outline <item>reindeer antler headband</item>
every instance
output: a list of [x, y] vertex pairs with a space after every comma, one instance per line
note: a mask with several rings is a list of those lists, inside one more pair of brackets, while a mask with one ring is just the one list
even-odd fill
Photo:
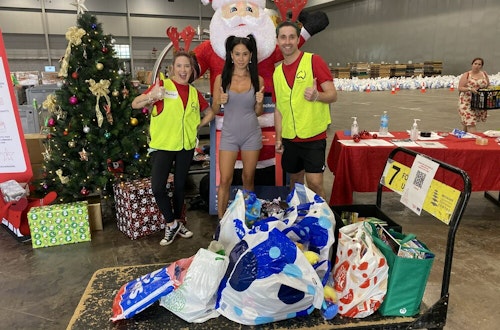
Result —
[[[182, 49], [188, 53], [190, 46], [191, 42], [193, 39], [195, 35], [195, 31], [193, 27], [189, 26], [186, 27], [179, 33], [176, 27], [171, 26], [167, 28], [166, 33], [167, 35], [170, 39], [173, 44], [175, 51], [178, 51]], [[184, 41], [184, 46], [185, 47], [181, 48], [179, 44], [181, 39], [182, 40]]]
[[[274, 2], [278, 9], [280, 13], [282, 21], [286, 21], [289, 20], [292, 22], [296, 22], [298, 17], [300, 13], [307, 3], [307, 0], [275, 0]], [[288, 19], [288, 13], [291, 11], [292, 14], [291, 19]]]

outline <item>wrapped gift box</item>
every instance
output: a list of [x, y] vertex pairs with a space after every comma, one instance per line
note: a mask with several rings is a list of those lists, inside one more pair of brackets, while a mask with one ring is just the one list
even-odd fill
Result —
[[[140, 238], [152, 234], [165, 228], [165, 219], [158, 208], [152, 192], [150, 178], [144, 178], [115, 184], [113, 188], [114, 192], [115, 203], [117, 223], [119, 230], [132, 239]], [[170, 176], [167, 183], [167, 187], [173, 194], [173, 175]]]
[[91, 240], [88, 212], [88, 204], [86, 201], [63, 204], [58, 204], [36, 207], [31, 208], [28, 214], [28, 221], [31, 233], [33, 248], [37, 248], [53, 246], [74, 243], [89, 241]]

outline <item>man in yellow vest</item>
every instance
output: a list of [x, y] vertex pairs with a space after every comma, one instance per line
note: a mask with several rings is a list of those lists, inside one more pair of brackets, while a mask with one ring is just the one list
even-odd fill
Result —
[[318, 55], [300, 51], [298, 47], [299, 42], [300, 30], [296, 24], [290, 21], [285, 21], [277, 26], [277, 43], [284, 57], [283, 62], [274, 70], [273, 79], [276, 105], [275, 116], [276, 142], [275, 148], [278, 153], [283, 153], [281, 164], [283, 170], [289, 174], [291, 188], [293, 189], [296, 183], [307, 183], [308, 187], [321, 197], [325, 198], [325, 193], [323, 185], [323, 174], [325, 167], [326, 139], [326, 131], [331, 121], [329, 104], [337, 101], [337, 92], [333, 82], [333, 77], [325, 61]]

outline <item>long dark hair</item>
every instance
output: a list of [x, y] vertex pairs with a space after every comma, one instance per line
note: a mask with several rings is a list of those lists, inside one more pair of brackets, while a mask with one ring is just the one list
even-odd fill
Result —
[[255, 93], [260, 89], [258, 72], [257, 65], [257, 48], [256, 41], [253, 35], [250, 34], [246, 37], [241, 37], [229, 36], [226, 40], [225, 46], [226, 50], [226, 57], [223, 70], [221, 75], [222, 81], [222, 86], [225, 93], [231, 82], [232, 77], [234, 69], [234, 63], [232, 62], [231, 53], [235, 46], [239, 44], [243, 44], [251, 53], [251, 59], [248, 65], [248, 69], [250, 74], [251, 82], [254, 88]]

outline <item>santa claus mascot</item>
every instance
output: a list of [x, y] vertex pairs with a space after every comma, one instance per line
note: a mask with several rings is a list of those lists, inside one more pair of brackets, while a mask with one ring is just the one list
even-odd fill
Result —
[[[258, 59], [258, 71], [265, 81], [265, 92], [273, 92], [272, 76], [275, 65], [283, 59], [282, 55], [276, 43], [275, 25], [266, 8], [266, 0], [200, 0], [205, 5], [211, 3], [215, 11], [210, 24], [210, 39], [199, 44], [194, 50], [199, 66], [198, 76], [203, 75], [208, 69], [210, 73], [210, 84], [212, 92], [215, 77], [221, 73], [224, 65], [225, 53], [225, 39], [230, 36], [245, 37], [252, 33], [257, 41]], [[282, 17], [291, 13], [296, 17], [290, 17], [292, 21], [298, 20], [302, 25], [299, 47], [303, 45], [310, 37], [326, 28], [329, 23], [327, 15], [320, 11], [309, 13], [301, 10], [306, 6], [307, 0], [274, 0], [279, 9]]]
[[[197, 76], [201, 76], [208, 70], [210, 74], [210, 89], [212, 93], [215, 79], [222, 72], [226, 55], [225, 42], [228, 36], [245, 37], [250, 34], [254, 35], [257, 44], [258, 72], [264, 79], [266, 97], [264, 101], [265, 113], [258, 118], [263, 134], [263, 144], [257, 166], [255, 185], [281, 185], [283, 182], [280, 168], [272, 168], [276, 163], [274, 141], [274, 117], [272, 112], [274, 108], [270, 95], [274, 91], [272, 77], [275, 66], [284, 59], [276, 43], [276, 24], [266, 8], [266, 0], [200, 0], [205, 5], [211, 3], [215, 11], [209, 27], [210, 39], [202, 42], [194, 50], [199, 69]], [[308, 13], [302, 10], [306, 6], [307, 0], [274, 0], [282, 19], [298, 20], [302, 26], [299, 47], [303, 45], [311, 36], [325, 29], [329, 22], [325, 13], [320, 11]], [[218, 166], [215, 155], [218, 149], [223, 119], [223, 111], [216, 119], [216, 126], [211, 128], [211, 149], [216, 151], [211, 154], [211, 161], [217, 166], [211, 167], [210, 178], [210, 206], [208, 211], [212, 214], [216, 214], [216, 203], [213, 199], [216, 194], [218, 183]], [[239, 159], [234, 167], [238, 169], [242, 168], [242, 164]], [[234, 177], [237, 185], [239, 179], [235, 172]], [[274, 175], [269, 175], [268, 169], [274, 170]], [[265, 198], [271, 196], [259, 196]]]

